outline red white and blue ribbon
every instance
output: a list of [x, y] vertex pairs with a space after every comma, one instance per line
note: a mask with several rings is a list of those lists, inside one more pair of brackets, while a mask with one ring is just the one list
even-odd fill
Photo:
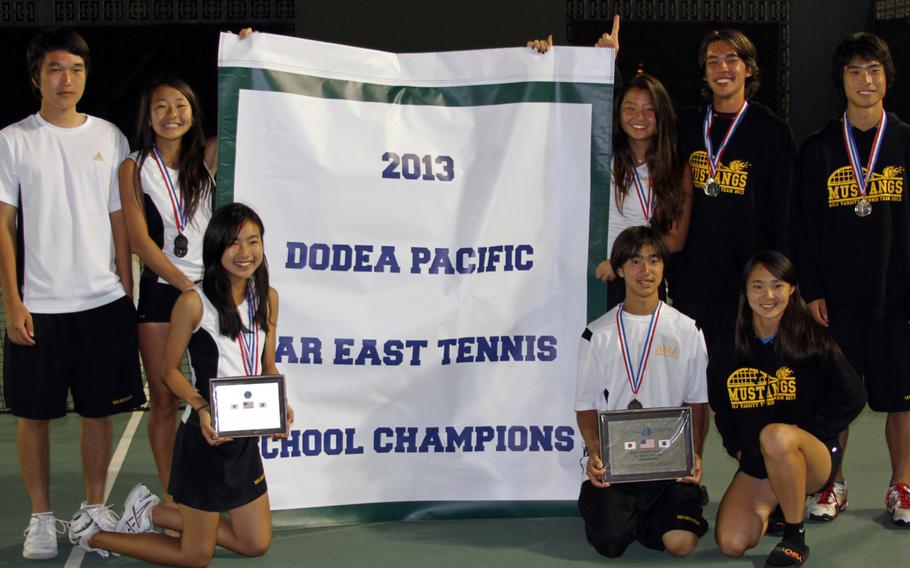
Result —
[[652, 314], [647, 331], [643, 342], [637, 370], [633, 367], [624, 325], [623, 310], [623, 304], [620, 304], [616, 314], [617, 322], [617, 327], [620, 332], [619, 340], [624, 364], [628, 380], [634, 397], [637, 396], [643, 381], [644, 375], [648, 362], [662, 303], [659, 301], [657, 306]]
[[860, 194], [865, 197], [868, 185], [872, 177], [872, 174], [877, 163], [881, 145], [880, 144], [887, 126], [887, 113], [883, 112], [877, 128], [878, 129], [872, 144], [865, 173], [863, 171], [858, 150], [852, 134], [852, 127], [845, 111], [842, 122], [844, 140], [850, 163]]
[[637, 191], [638, 198], [645, 221], [649, 223], [653, 210], [654, 205], [653, 198], [653, 190], [649, 175], [647, 194], [645, 191], [641, 182], [637, 169], [633, 167], [633, 174], [632, 179]]
[[749, 106], [748, 101], [744, 100], [742, 105], [735, 115], [726, 133], [716, 154], [713, 151], [710, 134], [714, 119], [713, 117], [714, 113], [713, 106], [709, 105], [706, 114], [703, 125], [703, 133], [706, 151], [707, 151], [707, 164], [709, 171], [709, 177], [714, 178], [723, 154], [729, 142], [742, 121]]
[[178, 189], [173, 183], [171, 179], [164, 159], [156, 145], [152, 145], [152, 155], [155, 160], [164, 182], [168, 190], [168, 194], [172, 205], [176, 227], [179, 234], [182, 234], [185, 226], [185, 215], [183, 199]]
[[258, 306], [253, 295], [253, 285], [248, 283], [246, 295], [248, 322], [247, 328], [249, 331], [240, 330], [237, 340], [240, 348], [244, 370], [247, 376], [256, 376], [260, 374], [259, 345], [259, 324], [255, 317]]

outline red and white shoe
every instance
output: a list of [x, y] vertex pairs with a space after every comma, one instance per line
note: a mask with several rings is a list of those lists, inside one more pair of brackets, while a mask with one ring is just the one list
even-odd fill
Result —
[[891, 485], [885, 497], [886, 508], [891, 517], [892, 522], [901, 526], [910, 526], [910, 485], [903, 483], [899, 483]]
[[821, 521], [831, 521], [847, 508], [847, 488], [845, 482], [840, 482], [834, 481], [828, 485], [820, 492], [816, 494], [815, 499], [810, 502], [807, 513], [810, 519]]

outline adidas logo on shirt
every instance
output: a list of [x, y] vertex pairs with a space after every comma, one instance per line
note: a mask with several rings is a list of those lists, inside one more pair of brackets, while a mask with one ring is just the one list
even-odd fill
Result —
[[104, 160], [102, 155], [100, 151], [94, 155], [93, 160], [103, 162]]

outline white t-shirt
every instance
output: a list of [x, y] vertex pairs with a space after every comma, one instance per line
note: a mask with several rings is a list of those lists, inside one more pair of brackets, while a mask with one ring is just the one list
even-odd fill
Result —
[[[174, 255], [174, 241], [178, 234], [173, 202], [163, 175], [153, 155], [148, 155], [141, 166], [140, 179], [143, 193], [149, 197], [162, 222], [163, 231], [161, 235], [150, 235], [153, 239], [160, 238], [163, 243], [162, 250], [168, 260], [190, 280], [194, 282], [201, 280], [203, 275], [202, 248], [203, 236], [212, 215], [211, 199], [204, 199], [199, 202], [192, 218], [187, 220], [182, 233], [187, 239], [187, 254], [182, 258]], [[179, 172], [163, 164], [172, 185], [179, 189]], [[128, 157], [138, 164], [138, 152], [134, 152]], [[168, 283], [163, 278], [159, 277], [158, 283]], [[146, 209], [147, 216], [151, 213]]]
[[[669, 407], [707, 402], [707, 353], [703, 336], [693, 320], [662, 302], [649, 357], [636, 399], [645, 407]], [[617, 323], [617, 314], [620, 306], [616, 306], [589, 325], [579, 344], [575, 404], [575, 411], [598, 410], [625, 410], [633, 397], [620, 346], [620, 335]], [[622, 316], [634, 370], [638, 369], [644, 340], [651, 320], [651, 315], [634, 315], [624, 312]], [[609, 403], [604, 402], [604, 388], [609, 391]]]
[[[607, 255], [611, 254], [614, 241], [623, 230], [629, 227], [647, 225], [651, 223], [646, 219], [637, 193], [638, 191], [633, 181], [629, 188], [629, 193], [624, 197], [622, 212], [620, 212], [615, 193], [615, 186], [611, 176], [609, 217], [608, 226]], [[645, 196], [647, 196], [650, 179], [648, 167], [646, 163], [636, 167]], [[653, 196], [651, 200], [653, 206]]]
[[19, 268], [23, 270], [22, 298], [27, 310], [36, 313], [69, 313], [87, 310], [109, 303], [123, 296], [124, 292], [114, 265], [114, 249], [109, 214], [121, 209], [117, 174], [119, 165], [129, 152], [127, 140], [113, 124], [89, 115], [83, 124], [74, 128], [61, 128], [48, 123], [37, 113], [0, 131], [0, 201], [20, 208], [22, 220], [19, 229], [25, 258], [18, 258]]

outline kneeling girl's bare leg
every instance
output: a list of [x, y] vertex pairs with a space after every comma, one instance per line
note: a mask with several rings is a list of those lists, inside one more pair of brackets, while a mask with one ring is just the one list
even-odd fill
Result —
[[762, 428], [759, 439], [770, 483], [779, 501], [787, 523], [796, 524], [803, 522], [806, 496], [823, 488], [831, 473], [831, 456], [828, 450], [820, 440], [808, 432], [794, 425], [775, 423]]
[[[89, 540], [90, 546], [133, 557], [145, 561], [163, 565], [195, 567], [209, 565], [213, 554], [219, 530], [221, 515], [218, 513], [203, 511], [179, 505], [179, 512], [169, 505], [159, 505], [153, 512], [153, 520], [162, 515], [167, 522], [160, 525], [183, 532], [179, 538], [151, 532], [136, 534], [129, 534], [100, 531]], [[180, 522], [172, 522], [178, 518]]]
[[230, 510], [227, 519], [218, 514], [184, 506], [158, 505], [152, 512], [153, 523], [157, 526], [182, 532], [179, 538], [151, 532], [138, 534], [126, 534], [100, 531], [89, 540], [90, 546], [155, 563], [176, 566], [206, 566], [211, 560], [216, 544], [243, 556], [261, 556], [269, 549], [272, 532], [268, 495], [264, 494], [246, 505]]
[[766, 530], [769, 515], [779, 503], [768, 479], [758, 479], [738, 470], [721, 500], [715, 525], [715, 538], [721, 551], [727, 556], [740, 557], [749, 549], [757, 545]]

